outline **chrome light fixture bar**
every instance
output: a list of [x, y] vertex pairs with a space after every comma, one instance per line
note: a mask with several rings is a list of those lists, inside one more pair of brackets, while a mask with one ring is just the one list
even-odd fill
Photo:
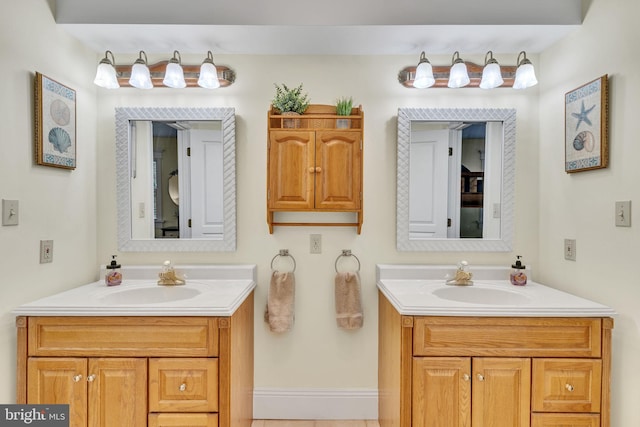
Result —
[[[537, 83], [531, 62], [527, 59], [524, 50], [519, 54], [516, 66], [501, 66], [493, 56], [492, 50], [486, 53], [484, 66], [464, 61], [460, 57], [459, 52], [456, 51], [452, 58], [452, 64], [448, 66], [431, 65], [422, 52], [418, 66], [409, 66], [402, 69], [398, 75], [398, 82], [408, 88], [423, 88], [432, 87], [436, 88], [463, 87], [475, 88], [480, 87], [484, 89], [513, 87], [515, 89], [530, 87]], [[435, 83], [428, 86], [424, 84], [418, 68], [427, 62]], [[523, 84], [519, 80], [516, 86], [516, 72], [519, 68]], [[469, 82], [465, 84], [465, 68]]]
[[140, 51], [139, 56], [132, 66], [126, 65], [115, 65], [115, 60], [111, 51], [107, 51], [104, 58], [99, 63], [94, 83], [101, 87], [113, 89], [120, 87], [134, 87], [142, 89], [150, 89], [156, 87], [171, 87], [164, 84], [168, 68], [180, 73], [176, 66], [182, 71], [184, 86], [175, 87], [197, 88], [199, 87], [211, 89], [220, 88], [229, 86], [235, 82], [235, 72], [228, 67], [214, 64], [211, 50], [201, 65], [182, 65], [179, 51], [174, 51], [173, 59], [166, 61], [162, 61], [148, 66], [147, 56], [144, 51]]

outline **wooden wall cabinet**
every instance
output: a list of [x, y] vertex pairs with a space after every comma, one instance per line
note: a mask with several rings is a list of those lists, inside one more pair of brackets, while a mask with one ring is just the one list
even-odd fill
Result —
[[[361, 231], [363, 216], [362, 202], [363, 136], [364, 114], [361, 107], [353, 108], [351, 116], [336, 116], [334, 106], [324, 105], [310, 105], [303, 116], [290, 116], [277, 114], [272, 108], [268, 114], [267, 204], [267, 220], [271, 234], [274, 226], [300, 226], [304, 225], [327, 226], [355, 226], [359, 235]], [[275, 222], [275, 212], [293, 212], [351, 212], [356, 214], [357, 219], [354, 223], [332, 222]], [[347, 121], [344, 128], [337, 127], [340, 120]]]
[[251, 427], [253, 415], [253, 292], [231, 317], [52, 317], [22, 316], [17, 318], [18, 353], [17, 404], [70, 404], [70, 427], [194, 427]]
[[437, 425], [445, 427], [610, 427], [610, 404], [611, 332], [614, 321], [610, 318], [529, 318], [404, 316], [399, 314], [386, 298], [379, 293], [379, 415], [381, 427], [424, 427]]

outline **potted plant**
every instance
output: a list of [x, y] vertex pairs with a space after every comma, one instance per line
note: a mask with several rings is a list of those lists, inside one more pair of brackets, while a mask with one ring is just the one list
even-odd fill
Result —
[[[308, 94], [302, 92], [303, 84], [301, 83], [298, 87], [290, 89], [286, 84], [279, 85], [275, 83], [276, 93], [271, 105], [283, 115], [302, 115], [309, 105]], [[299, 120], [285, 119], [283, 123], [284, 127], [298, 127]]]
[[[348, 97], [341, 97], [336, 102], [336, 114], [340, 116], [347, 116], [351, 115], [353, 103], [352, 97], [346, 98]], [[350, 128], [350, 119], [336, 119], [336, 128]]]

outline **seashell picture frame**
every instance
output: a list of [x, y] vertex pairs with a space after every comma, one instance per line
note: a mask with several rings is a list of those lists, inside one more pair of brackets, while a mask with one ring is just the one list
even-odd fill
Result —
[[76, 169], [76, 91], [36, 71], [35, 76], [35, 151], [36, 163], [40, 165], [68, 169]]
[[565, 172], [571, 173], [608, 167], [608, 76], [604, 75], [565, 94]]

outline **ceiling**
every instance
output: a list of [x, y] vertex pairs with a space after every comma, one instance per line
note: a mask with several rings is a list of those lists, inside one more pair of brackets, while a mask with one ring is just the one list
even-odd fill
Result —
[[216, 54], [345, 55], [376, 55], [419, 54], [423, 49], [428, 55], [451, 54], [457, 49], [462, 53], [484, 53], [488, 51], [511, 53], [525, 50], [529, 53], [538, 53], [580, 26], [583, 18], [582, 0], [392, 0], [325, 0], [321, 2], [307, 0], [116, 0], [57, 0], [54, 13], [58, 24], [97, 52], [108, 50], [121, 54], [136, 54], [140, 49], [150, 53], [166, 53], [177, 49], [182, 53], [201, 53], [211, 49]]

